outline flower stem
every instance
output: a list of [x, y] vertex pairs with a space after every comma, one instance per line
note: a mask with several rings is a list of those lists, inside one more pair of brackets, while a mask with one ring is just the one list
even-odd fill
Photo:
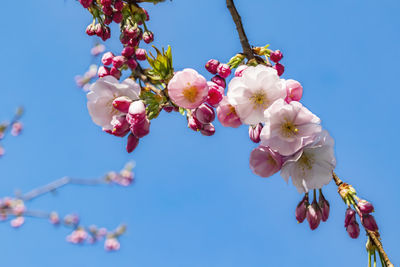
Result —
[[[376, 247], [380, 255], [387, 267], [394, 267], [394, 266], [390, 261], [385, 251], [384, 251], [379, 232], [377, 230], [376, 232], [368, 230], [363, 226], [368, 235], [369, 236]], [[341, 186], [345, 185], [347, 183], [345, 183], [337, 176], [335, 172], [333, 172], [332, 175], [336, 185], [338, 186], [338, 193], [340, 190]], [[356, 209], [357, 212], [360, 217], [362, 215], [358, 208], [355, 204], [353, 197], [351, 197], [351, 201]]]

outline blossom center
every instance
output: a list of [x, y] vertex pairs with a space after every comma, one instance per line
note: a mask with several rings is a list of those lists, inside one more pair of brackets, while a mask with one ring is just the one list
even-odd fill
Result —
[[268, 100], [266, 94], [263, 90], [259, 90], [255, 92], [249, 99], [253, 104], [253, 108], [256, 109], [263, 108], [264, 110], [267, 106], [268, 108]]
[[198, 92], [197, 87], [193, 86], [187, 86], [182, 92], [183, 95], [185, 99], [192, 103], [194, 103], [195, 102], [198, 95]]
[[293, 122], [287, 121], [281, 125], [281, 130], [282, 136], [286, 137], [287, 138], [295, 136], [298, 132], [299, 130]]
[[303, 152], [303, 154], [300, 158], [298, 162], [300, 167], [304, 171], [305, 169], [310, 170], [312, 169], [312, 166], [314, 162], [314, 159], [313, 155], [309, 154]]

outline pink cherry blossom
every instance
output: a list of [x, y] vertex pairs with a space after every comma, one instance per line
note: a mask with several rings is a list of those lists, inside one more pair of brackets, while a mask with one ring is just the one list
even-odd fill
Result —
[[293, 80], [290, 79], [285, 81], [287, 95], [285, 99], [286, 102], [289, 103], [292, 101], [300, 101], [302, 97], [303, 92], [303, 88], [300, 83], [294, 80]]
[[263, 145], [271, 147], [274, 150], [278, 151], [281, 155], [288, 156], [293, 154], [306, 145], [312, 142], [315, 135], [321, 132], [320, 119], [312, 113], [299, 102], [293, 101], [288, 104], [282, 99], [277, 101], [265, 112], [266, 122], [261, 134], [261, 141]]
[[227, 96], [228, 96], [231, 102], [235, 107], [238, 115], [244, 124], [254, 125], [261, 122], [265, 122], [264, 111], [272, 105], [277, 100], [286, 98], [286, 91], [282, 82], [274, 69], [261, 65], [255, 67], [251, 66], [244, 70], [241, 77], [234, 77], [229, 84]]
[[105, 76], [107, 77], [101, 78], [91, 85], [89, 93], [87, 95], [88, 102], [87, 104], [90, 116], [91, 116], [94, 123], [102, 127], [106, 130], [113, 130], [111, 123], [113, 116], [124, 114], [113, 107], [113, 101], [117, 98], [121, 96], [125, 96], [133, 100], [139, 99], [140, 87], [136, 82], [131, 79], [127, 79], [120, 84], [117, 79], [111, 76]]
[[336, 165], [336, 161], [333, 148], [334, 142], [327, 131], [322, 131], [315, 139], [315, 141], [302, 149], [294, 155], [288, 158], [283, 165], [281, 171], [281, 176], [288, 182], [290, 176], [294, 185], [297, 189], [299, 193], [305, 193], [313, 189], [319, 189], [328, 184], [332, 179], [332, 172]]
[[20, 216], [19, 216], [14, 219], [10, 221], [11, 226], [14, 228], [18, 228], [23, 225], [25, 220], [24, 217]]
[[282, 156], [268, 147], [264, 146], [259, 146], [252, 151], [250, 155], [250, 167], [253, 172], [257, 175], [263, 177], [270, 177], [281, 169], [282, 163]]
[[237, 114], [235, 107], [230, 103], [228, 97], [224, 96], [224, 97], [217, 108], [217, 117], [221, 124], [226, 127], [231, 127], [235, 128], [239, 127], [242, 123], [238, 115]]
[[78, 228], [78, 229], [74, 231], [69, 235], [67, 237], [67, 241], [74, 244], [80, 244], [84, 242], [88, 237], [88, 233], [82, 228]]
[[112, 237], [113, 238], [107, 238], [104, 244], [104, 249], [107, 251], [115, 251], [120, 249], [120, 244], [118, 240], [116, 238]]
[[168, 92], [171, 99], [175, 104], [183, 108], [192, 109], [196, 108], [202, 104], [207, 98], [209, 89], [205, 78], [192, 69], [183, 69], [185, 70], [176, 72], [172, 79], [170, 81], [168, 85]]

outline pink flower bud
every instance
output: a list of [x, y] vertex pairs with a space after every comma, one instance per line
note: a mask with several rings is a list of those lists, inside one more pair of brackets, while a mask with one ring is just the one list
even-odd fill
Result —
[[224, 88], [220, 86], [213, 82], [207, 82], [207, 84], [209, 88], [207, 100], [206, 100], [208, 104], [214, 107], [215, 107], [220, 103], [223, 98], [224, 94]]
[[272, 61], [276, 63], [278, 63], [283, 57], [283, 55], [280, 50], [277, 50], [273, 52], [270, 55], [271, 62]]
[[130, 46], [126, 46], [122, 51], [121, 53], [123, 57], [124, 56], [126, 58], [130, 58], [135, 52], [135, 48]]
[[127, 121], [124, 114], [120, 116], [114, 116], [111, 122], [112, 127], [113, 125], [112, 134], [119, 137], [124, 137], [129, 131], [130, 124]]
[[126, 60], [127, 59], [123, 56], [116, 56], [112, 59], [112, 63], [115, 68], [120, 68], [125, 64]]
[[103, 56], [101, 60], [102, 64], [106, 66], [110, 65], [111, 64], [112, 64], [114, 56], [115, 55], [111, 52], [106, 52]]
[[321, 211], [316, 201], [314, 200], [311, 205], [308, 206], [307, 211], [306, 217], [309, 224], [311, 230], [315, 230], [319, 225], [321, 220], [322, 214], [321, 216]]
[[218, 75], [214, 76], [211, 80], [211, 81], [220, 86], [223, 88], [227, 87], [226, 86], [226, 83], [224, 78], [223, 78]]
[[18, 121], [12, 124], [11, 134], [14, 136], [16, 136], [20, 135], [23, 129], [23, 124], [20, 122]]
[[301, 223], [305, 220], [307, 213], [308, 205], [309, 207], [308, 195], [305, 195], [304, 197], [299, 203], [296, 208], [295, 212], [296, 220], [299, 222], [297, 223]]
[[171, 113], [172, 112], [174, 108], [171, 106], [164, 106], [163, 109], [165, 111], [168, 113]]
[[145, 105], [141, 100], [132, 102], [129, 108], [127, 116], [126, 115], [127, 120], [130, 124], [134, 124], [139, 122], [145, 119], [146, 117], [146, 109]]
[[106, 6], [111, 6], [112, 2], [112, 0], [100, 0], [101, 5]]
[[205, 67], [207, 70], [208, 71], [212, 74], [216, 74], [218, 72], [217, 69], [220, 64], [220, 62], [214, 59], [210, 59], [206, 64]]
[[136, 69], [136, 68], [138, 65], [137, 61], [133, 58], [131, 58], [127, 60], [127, 64], [129, 68], [133, 70]]
[[55, 212], [51, 212], [49, 216], [50, 223], [54, 225], [58, 225], [60, 223], [60, 219], [58, 214]]
[[84, 8], [88, 8], [92, 3], [93, 0], [79, 0], [79, 1]]
[[264, 126], [260, 123], [255, 126], [249, 126], [249, 137], [254, 143], [258, 143], [262, 140], [260, 140], [260, 135], [263, 127]]
[[110, 75], [110, 68], [102, 66], [100, 68], [99, 66], [98, 72], [98, 76], [100, 77], [104, 77], [108, 75]]
[[122, 10], [124, 6], [124, 4], [122, 0], [116, 0], [114, 4], [114, 8], [118, 11], [122, 11]]
[[355, 222], [356, 218], [355, 217], [356, 212], [352, 209], [349, 207], [346, 211], [345, 215], [345, 219], [344, 226], [347, 227], [352, 223]]
[[330, 205], [328, 201], [326, 200], [322, 194], [319, 195], [319, 200], [318, 204], [321, 210], [321, 214], [322, 216], [321, 218], [323, 222], [327, 221], [328, 217], [329, 217], [330, 209]]
[[277, 70], [278, 77], [279, 76], [281, 76], [283, 74], [285, 69], [283, 65], [279, 63], [277, 63], [272, 67]]
[[241, 77], [243, 73], [244, 70], [248, 68], [248, 66], [246, 65], [240, 65], [236, 70], [234, 74], [236, 78], [237, 77]]
[[303, 88], [300, 83], [294, 80], [288, 79], [290, 80], [286, 80], [286, 89], [287, 95], [285, 99], [286, 102], [289, 103], [292, 101], [300, 101], [301, 97], [302, 99]]
[[99, 23], [95, 25], [95, 32], [97, 36], [102, 37], [103, 35], [103, 29], [101, 25], [101, 23], [100, 25]]
[[140, 41], [140, 40], [137, 36], [136, 38], [130, 39], [129, 38], [128, 44], [133, 47], [137, 47]]
[[103, 9], [103, 13], [107, 16], [112, 16], [113, 14], [113, 10], [111, 6], [103, 6], [102, 11]]
[[92, 36], [96, 34], [95, 27], [93, 24], [89, 24], [86, 29], [86, 34], [90, 36]]
[[139, 143], [139, 138], [136, 137], [132, 134], [131, 133], [128, 137], [128, 139], [126, 149], [128, 153], [129, 153], [133, 152], [138, 145]]
[[193, 116], [189, 116], [188, 119], [188, 127], [194, 131], [199, 131], [202, 127], [203, 125]]
[[113, 103], [113, 107], [118, 110], [124, 113], [128, 113], [130, 105], [132, 102], [132, 101], [129, 97], [125, 96], [122, 96], [115, 99], [114, 99]]
[[360, 234], [360, 230], [359, 225], [356, 221], [354, 221], [346, 227], [346, 230], [350, 237], [354, 239], [358, 238], [359, 234]]
[[121, 11], [117, 11], [113, 14], [112, 18], [114, 22], [119, 24], [120, 23], [121, 23], [123, 19], [123, 15]]
[[200, 122], [204, 124], [208, 124], [215, 120], [215, 114], [214, 109], [206, 104], [202, 104], [197, 108], [195, 109], [194, 114], [194, 115], [199, 121]]
[[369, 214], [363, 214], [361, 217], [361, 221], [363, 225], [367, 230], [374, 231], [378, 231], [378, 227], [376, 222], [373, 216]]
[[217, 69], [218, 73], [222, 78], [226, 78], [231, 74], [231, 70], [229, 65], [225, 64], [220, 64]]
[[215, 131], [215, 128], [212, 123], [203, 125], [203, 127], [200, 131], [202, 135], [206, 136], [210, 136], [214, 135]]
[[136, 59], [141, 61], [146, 60], [146, 56], [147, 54], [145, 49], [139, 48], [138, 49], [137, 48], [135, 52], [136, 58]]
[[369, 202], [365, 200], [360, 200], [357, 205], [360, 211], [364, 214], [368, 214], [374, 211], [374, 209], [373, 205]]
[[138, 138], [142, 138], [148, 134], [149, 134], [150, 130], [150, 121], [146, 118], [142, 120], [131, 125], [130, 129], [133, 134]]
[[103, 28], [103, 32], [101, 36], [100, 36], [103, 41], [105, 41], [111, 37], [111, 32], [109, 27], [107, 26]]
[[121, 75], [121, 71], [119, 71], [116, 67], [112, 67], [110, 70], [110, 75], [114, 76], [116, 79], [120, 79]]
[[143, 7], [142, 10], [144, 13], [146, 18], [144, 19], [147, 21], [149, 21], [149, 15], [147, 11], [147, 9], [146, 11]]
[[149, 44], [149, 43], [153, 42], [154, 38], [154, 34], [152, 32], [148, 31], [147, 31], [145, 32], [144, 32], [142, 37], [145, 43]]
[[139, 36], [140, 32], [140, 29], [136, 26], [128, 26], [130, 27], [126, 27], [124, 31], [124, 34], [128, 37], [132, 39], [133, 39]]
[[14, 219], [10, 221], [11, 226], [14, 228], [18, 228], [23, 225], [24, 221], [25, 221], [24, 218], [25, 217], [19, 216]]
[[116, 251], [120, 249], [120, 245], [119, 241], [115, 238], [107, 238], [104, 244], [104, 249], [107, 251]]
[[114, 19], [110, 16], [105, 16], [104, 21], [103, 21], [105, 25], [107, 25], [111, 24], [111, 23], [113, 20]]

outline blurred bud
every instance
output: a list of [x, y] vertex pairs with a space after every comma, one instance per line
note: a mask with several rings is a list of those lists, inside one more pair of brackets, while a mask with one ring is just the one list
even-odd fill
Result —
[[114, 56], [115, 55], [111, 52], [106, 52], [102, 57], [101, 61], [103, 65], [107, 66], [111, 64], [112, 64]]
[[260, 140], [260, 135], [263, 127], [264, 126], [260, 123], [255, 126], [250, 125], [249, 128], [249, 137], [254, 143], [258, 143], [262, 140]]
[[89, 6], [91, 5], [93, 0], [79, 0], [80, 4], [85, 8], [91, 7]]
[[122, 22], [123, 18], [123, 13], [120, 11], [116, 11], [115, 13], [114, 11], [112, 18], [114, 22], [118, 24]]
[[305, 220], [307, 213], [307, 209], [309, 205], [308, 194], [305, 194], [304, 198], [300, 201], [296, 208], [295, 212], [296, 220], [299, 222], [297, 223], [301, 223]]
[[214, 76], [211, 80], [211, 81], [220, 86], [223, 88], [227, 87], [226, 86], [226, 83], [224, 78], [223, 78], [218, 75]]
[[111, 6], [109, 5], [107, 6], [103, 6], [102, 10], [105, 15], [108, 16], [112, 16], [113, 14], [113, 10]]
[[210, 59], [206, 64], [205, 67], [207, 70], [208, 71], [212, 74], [216, 74], [217, 73], [217, 69], [220, 64], [220, 62], [214, 59]]
[[215, 128], [212, 123], [203, 125], [202, 129], [200, 131], [202, 135], [206, 136], [210, 136], [214, 135], [215, 131]]
[[376, 222], [373, 216], [369, 214], [363, 214], [361, 217], [361, 221], [363, 225], [367, 230], [374, 231], [378, 231], [378, 227]]
[[114, 4], [114, 8], [119, 11], [123, 11], [122, 10], [124, 6], [124, 4], [122, 0], [116, 0]]
[[129, 68], [133, 70], [136, 69], [136, 68], [138, 65], [137, 61], [133, 58], [131, 58], [127, 60], [127, 64]]
[[358, 238], [358, 237], [360, 233], [360, 230], [359, 225], [355, 220], [349, 224], [346, 228], [346, 230], [350, 237], [354, 239]]
[[107, 25], [111, 24], [112, 20], [113, 22], [113, 17], [109, 16], [104, 15], [106, 16], [105, 17], [103, 21], [105, 25]]
[[104, 249], [107, 251], [116, 251], [120, 249], [120, 244], [118, 240], [116, 238], [112, 237], [113, 238], [107, 238], [105, 241], [104, 245]]
[[285, 66], [279, 63], [277, 63], [272, 67], [277, 70], [277, 74], [280, 76], [284, 73], [285, 68], [283, 67]]
[[314, 198], [314, 200], [311, 205], [308, 206], [307, 211], [306, 217], [309, 224], [311, 230], [314, 230], [319, 226], [321, 219], [322, 216], [321, 211], [317, 203]]
[[128, 46], [124, 47], [124, 48], [121, 53], [121, 55], [127, 58], [130, 58], [135, 52], [135, 48], [131, 46]]

